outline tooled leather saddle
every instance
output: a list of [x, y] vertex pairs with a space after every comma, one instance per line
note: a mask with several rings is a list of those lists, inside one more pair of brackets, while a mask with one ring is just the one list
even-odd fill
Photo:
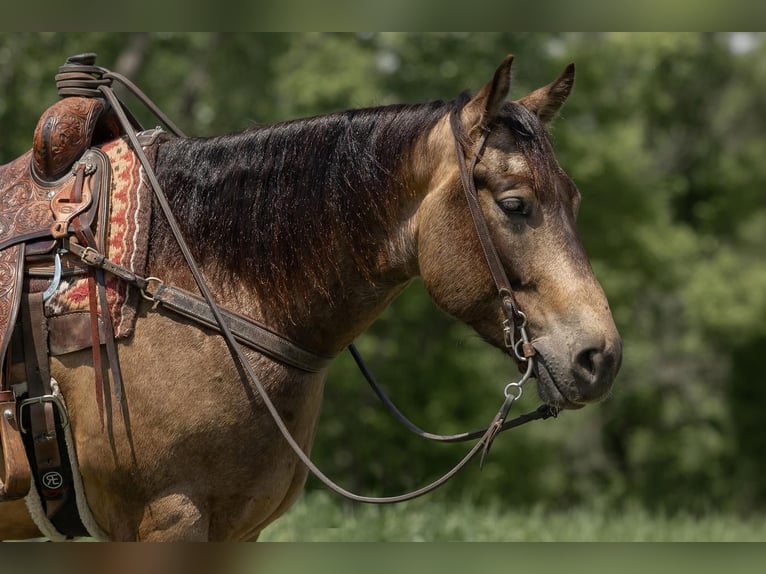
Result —
[[[54, 516], [69, 499], [67, 473], [71, 474], [60, 430], [67, 422], [60, 400], [52, 390], [48, 361], [48, 329], [43, 306], [49, 290], [41, 290], [34, 276], [51, 276], [55, 281], [63, 274], [93, 274], [94, 294], [99, 279], [95, 273], [59, 256], [63, 243], [70, 240], [97, 249], [104, 245], [111, 173], [109, 159], [97, 146], [121, 136], [120, 125], [104, 98], [69, 95], [52, 105], [41, 117], [34, 132], [32, 150], [0, 168], [0, 440], [2, 464], [0, 468], [0, 501], [22, 498], [26, 495], [34, 478], [49, 517]], [[95, 63], [95, 54], [72, 56], [59, 70], [58, 80], [66, 81], [67, 74]], [[24, 365], [24, 384], [11, 385], [11, 365]], [[92, 312], [96, 349], [104, 337], [97, 313]]]

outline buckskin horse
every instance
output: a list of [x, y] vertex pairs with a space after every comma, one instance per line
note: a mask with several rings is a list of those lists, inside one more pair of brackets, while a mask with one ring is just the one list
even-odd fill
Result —
[[[221, 339], [205, 298], [197, 305], [207, 310], [207, 324], [156, 302], [164, 285], [195, 293], [202, 289], [155, 197], [148, 237], [145, 298], [138, 298], [134, 331], [116, 343], [121, 380], [115, 380], [110, 358], [86, 348], [49, 357], [49, 370], [65, 403], [77, 466], [93, 529], [111, 540], [253, 540], [296, 501], [305, 481], [308, 468], [284, 439], [269, 410], [269, 401], [298, 448], [310, 452], [329, 361], [349, 345], [414, 278], [419, 276], [438, 306], [533, 372], [542, 402], [554, 409], [576, 409], [607, 396], [621, 363], [622, 344], [606, 300], [575, 230], [580, 192], [555, 159], [546, 129], [569, 95], [574, 82], [573, 64], [555, 80], [514, 102], [510, 98], [512, 56], [508, 56], [480, 92], [451, 101], [361, 109], [255, 127], [237, 134], [206, 138], [162, 137], [154, 143], [154, 172], [201, 274], [223, 313], [259, 322], [293, 357], [246, 348], [247, 366], [231, 359], [232, 342]], [[22, 500], [0, 503], [0, 535], [5, 539], [40, 536]], [[24, 381], [24, 368], [10, 360], [9, 382]], [[94, 395], [95, 370], [105, 372], [103, 396]], [[84, 262], [90, 254], [80, 247], [79, 254]], [[256, 379], [267, 399], [253, 388]]]

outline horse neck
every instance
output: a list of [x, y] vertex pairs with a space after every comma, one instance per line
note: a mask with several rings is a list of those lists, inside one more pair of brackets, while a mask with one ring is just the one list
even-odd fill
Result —
[[[231, 214], [226, 213], [225, 205], [212, 202], [201, 231], [199, 217], [186, 223], [185, 235], [193, 245], [193, 252], [202, 253], [201, 261], [205, 274], [221, 304], [259, 320], [308, 349], [327, 354], [336, 354], [367, 328], [378, 315], [418, 273], [417, 250], [417, 212], [433, 180], [444, 146], [436, 135], [444, 131], [447, 121], [439, 120], [410, 142], [410, 148], [398, 162], [396, 173], [389, 174], [398, 184], [364, 190], [367, 203], [350, 201], [344, 194], [359, 193], [359, 189], [323, 189], [312, 201], [341, 202], [359, 218], [361, 212], [377, 214], [366, 224], [361, 220], [332, 227], [326, 214], [318, 214], [319, 224], [298, 211], [307, 208], [305, 201], [291, 207], [296, 211], [269, 215], [261, 209], [252, 210], [256, 219], [267, 221], [246, 226], [251, 236], [243, 237], [244, 227], [235, 228], [239, 249], [248, 248], [239, 255], [245, 263], [238, 266], [222, 262], [232, 227]], [[191, 288], [190, 276], [162, 225], [155, 229], [156, 245], [152, 252], [151, 266], [161, 269], [173, 281]], [[362, 173], [378, 168], [383, 159], [367, 151], [356, 158], [355, 169]], [[158, 162], [159, 169], [173, 172], [174, 158], [184, 154], [184, 142], [175, 142], [178, 147]], [[286, 173], [304, 168], [304, 156], [295, 155], [296, 165], [279, 167]], [[160, 178], [183, 193], [185, 187], [172, 184], [178, 174], [160, 173]], [[261, 189], [253, 201], [268, 201]], [[288, 249], [285, 234], [298, 243]], [[295, 221], [291, 230], [284, 228], [284, 221]], [[269, 237], [262, 227], [270, 227], [273, 237]], [[212, 184], [208, 193], [216, 193], [216, 185]], [[176, 262], [168, 266], [169, 258]], [[177, 195], [173, 203], [181, 201]]]

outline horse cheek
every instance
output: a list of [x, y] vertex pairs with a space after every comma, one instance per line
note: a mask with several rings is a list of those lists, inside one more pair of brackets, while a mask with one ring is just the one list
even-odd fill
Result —
[[440, 224], [434, 227], [427, 236], [421, 238], [419, 253], [419, 265], [424, 284], [431, 297], [443, 311], [467, 323], [475, 322], [478, 304], [493, 297], [491, 277], [484, 266], [476, 263], [484, 260], [475, 237], [468, 233], [455, 231], [471, 229], [453, 218], [440, 219]]

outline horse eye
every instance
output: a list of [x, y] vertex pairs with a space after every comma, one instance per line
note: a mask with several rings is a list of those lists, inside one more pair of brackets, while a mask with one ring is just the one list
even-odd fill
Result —
[[527, 215], [529, 211], [528, 205], [523, 199], [516, 197], [512, 197], [501, 200], [498, 203], [501, 209], [507, 214], [522, 215]]

